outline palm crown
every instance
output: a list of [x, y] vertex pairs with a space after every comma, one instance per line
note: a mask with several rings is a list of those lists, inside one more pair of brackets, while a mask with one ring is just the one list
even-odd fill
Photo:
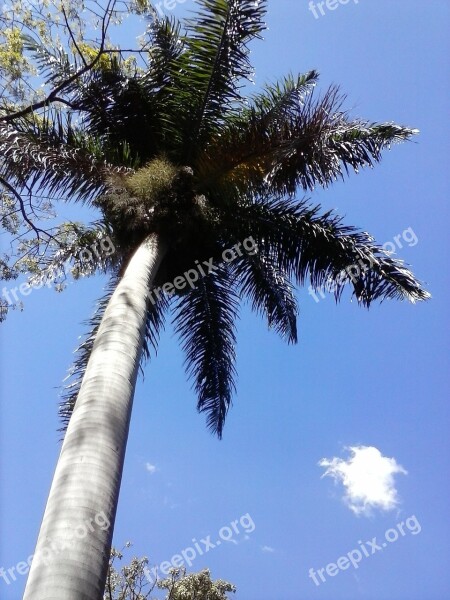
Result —
[[[174, 19], [153, 18], [149, 31], [151, 47], [145, 69], [130, 70], [119, 54], [108, 53], [91, 68], [84, 70], [63, 51], [56, 55], [29, 38], [27, 42], [48, 81], [59, 90], [57, 109], [52, 106], [56, 96], [44, 104], [43, 111], [4, 112], [0, 119], [0, 179], [14, 195], [27, 185], [92, 204], [102, 210], [103, 222], [117, 249], [109, 264], [115, 284], [135, 249], [151, 234], [158, 234], [167, 247], [155, 287], [174, 280], [205, 260], [213, 259], [214, 268], [171, 298], [156, 293], [148, 303], [147, 345], [156, 344], [166, 311], [170, 308], [186, 355], [187, 370], [193, 378], [200, 411], [206, 411], [209, 426], [220, 438], [234, 388], [235, 324], [240, 299], [249, 297], [252, 308], [266, 316], [267, 322], [289, 342], [297, 342], [297, 302], [293, 287], [310, 279], [313, 287], [330, 286], [339, 300], [345, 285], [350, 285], [358, 302], [368, 307], [373, 300], [388, 298], [423, 300], [429, 295], [402, 262], [392, 258], [366, 233], [346, 225], [336, 215], [309, 204], [302, 194], [379, 161], [382, 150], [415, 134], [413, 130], [390, 123], [376, 124], [353, 118], [342, 108], [343, 98], [334, 86], [320, 96], [314, 91], [318, 76], [315, 71], [297, 77], [289, 76], [248, 99], [243, 96], [243, 84], [251, 77], [248, 44], [263, 33], [266, 2], [250, 0], [200, 0], [197, 18], [181, 24]], [[80, 349], [73, 374], [82, 376], [107, 297], [92, 322], [92, 331]], [[62, 406], [62, 417], [68, 421], [80, 386], [77, 377], [67, 390]], [[234, 251], [233, 260], [223, 261], [224, 251], [249, 238], [255, 251]], [[357, 272], [348, 268], [359, 264]]]

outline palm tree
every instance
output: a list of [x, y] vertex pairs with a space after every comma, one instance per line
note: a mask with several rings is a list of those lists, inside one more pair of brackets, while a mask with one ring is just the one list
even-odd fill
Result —
[[[369, 234], [343, 224], [341, 218], [297, 197], [319, 185], [325, 187], [348, 173], [379, 162], [382, 150], [411, 137], [415, 130], [393, 124], [376, 124], [353, 118], [341, 107], [343, 99], [336, 87], [319, 96], [314, 91], [318, 76], [315, 71], [296, 77], [289, 76], [246, 100], [241, 87], [251, 75], [247, 44], [262, 35], [266, 2], [250, 0], [199, 0], [198, 18], [181, 24], [173, 19], [154, 19], [150, 31], [152, 45], [147, 69], [129, 73], [119, 53], [72, 78], [77, 69], [60, 49], [57, 54], [29, 39], [28, 47], [36, 56], [45, 75], [59, 89], [57, 109], [48, 100], [35, 111], [6, 112], [0, 119], [0, 177], [17, 195], [25, 186], [88, 203], [102, 210], [102, 224], [117, 248], [110, 262], [111, 286], [92, 323], [92, 329], [80, 349], [72, 382], [62, 403], [62, 415], [67, 426], [24, 598], [35, 600], [54, 598], [100, 600], [106, 577], [136, 379], [140, 361], [157, 342], [166, 312], [170, 309], [186, 355], [186, 365], [198, 396], [198, 411], [206, 413], [209, 428], [221, 438], [234, 387], [235, 323], [240, 299], [248, 297], [253, 308], [289, 343], [297, 342], [295, 286], [310, 281], [313, 288], [330, 287], [338, 300], [347, 284], [360, 304], [367, 307], [376, 299], [425, 300], [429, 295], [401, 261], [391, 258]], [[196, 271], [196, 283], [181, 285], [189, 270]]]

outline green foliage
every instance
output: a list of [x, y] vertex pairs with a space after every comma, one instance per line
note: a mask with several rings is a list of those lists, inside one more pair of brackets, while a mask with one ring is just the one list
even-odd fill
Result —
[[236, 590], [235, 586], [225, 581], [221, 580], [212, 581], [209, 569], [206, 569], [200, 572], [187, 575], [184, 570], [175, 570], [171, 577], [158, 583], [159, 587], [168, 591], [165, 600], [229, 600], [227, 593], [234, 593]]
[[[149, 562], [147, 557], [137, 558], [132, 558], [129, 564], [117, 569], [116, 564], [117, 560], [122, 561], [124, 552], [112, 548], [111, 553], [110, 565], [107, 578], [104, 600], [150, 600], [158, 590], [165, 591], [164, 600], [229, 600], [228, 593], [237, 591], [234, 585], [222, 580], [213, 581], [209, 570], [205, 569], [197, 573], [186, 574], [186, 569], [171, 569], [170, 574], [167, 578], [158, 580], [154, 582], [152, 577], [147, 577], [146, 572], [150, 573], [148, 566]], [[127, 543], [125, 548], [129, 548], [131, 544]], [[159, 598], [163, 597], [158, 593]]]
[[[4, 277], [12, 277], [22, 270], [35, 275], [67, 253], [64, 231], [58, 224], [53, 234], [44, 224], [51, 211], [48, 200], [60, 208], [63, 200], [84, 202], [96, 210], [116, 249], [113, 260], [96, 265], [111, 272], [113, 282], [122, 272], [134, 250], [151, 233], [162, 238], [167, 249], [155, 282], [158, 287], [212, 259], [214, 268], [191, 286], [148, 308], [148, 347], [155, 343], [166, 311], [171, 309], [198, 397], [198, 410], [206, 412], [209, 427], [221, 437], [235, 384], [235, 326], [239, 301], [248, 296], [252, 306], [288, 343], [297, 341], [297, 302], [293, 286], [311, 282], [312, 286], [329, 288], [340, 301], [346, 286], [362, 306], [387, 298], [425, 300], [430, 296], [402, 261], [392, 257], [367, 233], [343, 224], [341, 217], [304, 201], [303, 194], [380, 162], [383, 151], [412, 137], [417, 130], [391, 123], [375, 123], [354, 117], [344, 108], [345, 98], [335, 85], [317, 94], [318, 72], [289, 75], [247, 99], [242, 91], [252, 76], [248, 45], [263, 34], [266, 0], [197, 0], [197, 15], [192, 19], [159, 18], [149, 2], [106, 3], [101, 13], [95, 0], [37, 0], [30, 10], [15, 5], [1, 17], [4, 54], [0, 62], [0, 80], [5, 91], [0, 104], [0, 185], [7, 199], [2, 216], [3, 226], [19, 240], [1, 265]], [[143, 34], [123, 46], [114, 41], [114, 26], [122, 23], [127, 8], [141, 23]], [[257, 252], [236, 254], [234, 261], [225, 262], [223, 253], [251, 236]], [[80, 383], [76, 380], [63, 404], [63, 418], [68, 419]], [[76, 371], [81, 375], [92, 347], [84, 345]], [[360, 267], [356, 275], [349, 270], [354, 264]], [[89, 340], [96, 332], [94, 318]]]
[[23, 53], [24, 42], [20, 31], [16, 26], [4, 32], [5, 43], [0, 48], [0, 69], [10, 76], [12, 81], [19, 79], [23, 70], [25, 63]]
[[180, 128], [184, 133], [181, 152], [183, 161], [189, 161], [202, 150], [203, 145], [227, 118], [229, 114], [242, 107], [243, 101], [240, 89], [244, 81], [250, 79], [253, 72], [249, 59], [249, 43], [256, 38], [260, 38], [265, 26], [263, 19], [266, 14], [267, 0], [199, 0], [197, 16], [188, 22], [185, 40], [185, 51], [180, 57], [179, 62], [184, 73], [183, 78], [177, 78], [174, 84], [186, 101], [177, 105], [181, 112]]

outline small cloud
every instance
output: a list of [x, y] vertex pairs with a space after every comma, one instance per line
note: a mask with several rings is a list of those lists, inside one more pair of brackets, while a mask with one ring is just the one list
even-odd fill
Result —
[[261, 551], [265, 553], [274, 553], [275, 551], [275, 549], [269, 546], [265, 545], [261, 547]]
[[154, 465], [148, 462], [145, 465], [146, 470], [151, 474], [153, 474], [157, 471], [157, 467]]
[[383, 511], [389, 511], [395, 509], [399, 503], [397, 491], [394, 484], [394, 474], [407, 474], [406, 470], [393, 458], [384, 457], [377, 448], [364, 446], [348, 447], [351, 455], [347, 460], [336, 457], [319, 461], [319, 465], [327, 470], [321, 477], [331, 476], [336, 482], [342, 483], [345, 488], [344, 500], [351, 510], [357, 515], [370, 515], [373, 508], [377, 508]]

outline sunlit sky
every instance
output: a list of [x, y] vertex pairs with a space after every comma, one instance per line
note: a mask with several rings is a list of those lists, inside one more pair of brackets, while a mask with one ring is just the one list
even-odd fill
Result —
[[[147, 555], [153, 567], [208, 537], [222, 543], [193, 558], [190, 571], [210, 567], [213, 577], [229, 580], [237, 586], [237, 600], [444, 600], [450, 597], [448, 493], [448, 298], [449, 90], [448, 72], [450, 5], [446, 0], [420, 1], [356, 0], [322, 3], [323, 13], [309, 9], [307, 0], [271, 0], [265, 39], [252, 47], [256, 70], [255, 89], [283, 75], [318, 69], [321, 89], [338, 82], [347, 95], [346, 105], [355, 115], [375, 121], [392, 121], [421, 129], [414, 142], [394, 147], [379, 166], [312, 194], [312, 199], [345, 216], [346, 222], [370, 231], [381, 244], [390, 242], [434, 295], [430, 302], [416, 306], [387, 301], [366, 311], [345, 296], [338, 307], [330, 295], [316, 302], [305, 289], [300, 291], [299, 345], [287, 346], [245, 307], [240, 316], [238, 341], [238, 391], [220, 443], [206, 430], [204, 416], [196, 414], [195, 398], [183, 370], [183, 357], [169, 323], [162, 337], [157, 357], [151, 360], [138, 384], [114, 537], [118, 548], [132, 540], [131, 554]], [[72, 353], [106, 281], [101, 276], [71, 284], [62, 295], [43, 288], [26, 298], [24, 312], [12, 312], [1, 328], [1, 531], [0, 566], [6, 570], [26, 560], [33, 551], [58, 453], [57, 390], [71, 362]], [[0, 599], [19, 600], [27, 577], [18, 575], [8, 583], [0, 575]], [[171, 12], [179, 17], [194, 6], [192, 0], [174, 4]], [[325, 569], [342, 557], [341, 567]]]

